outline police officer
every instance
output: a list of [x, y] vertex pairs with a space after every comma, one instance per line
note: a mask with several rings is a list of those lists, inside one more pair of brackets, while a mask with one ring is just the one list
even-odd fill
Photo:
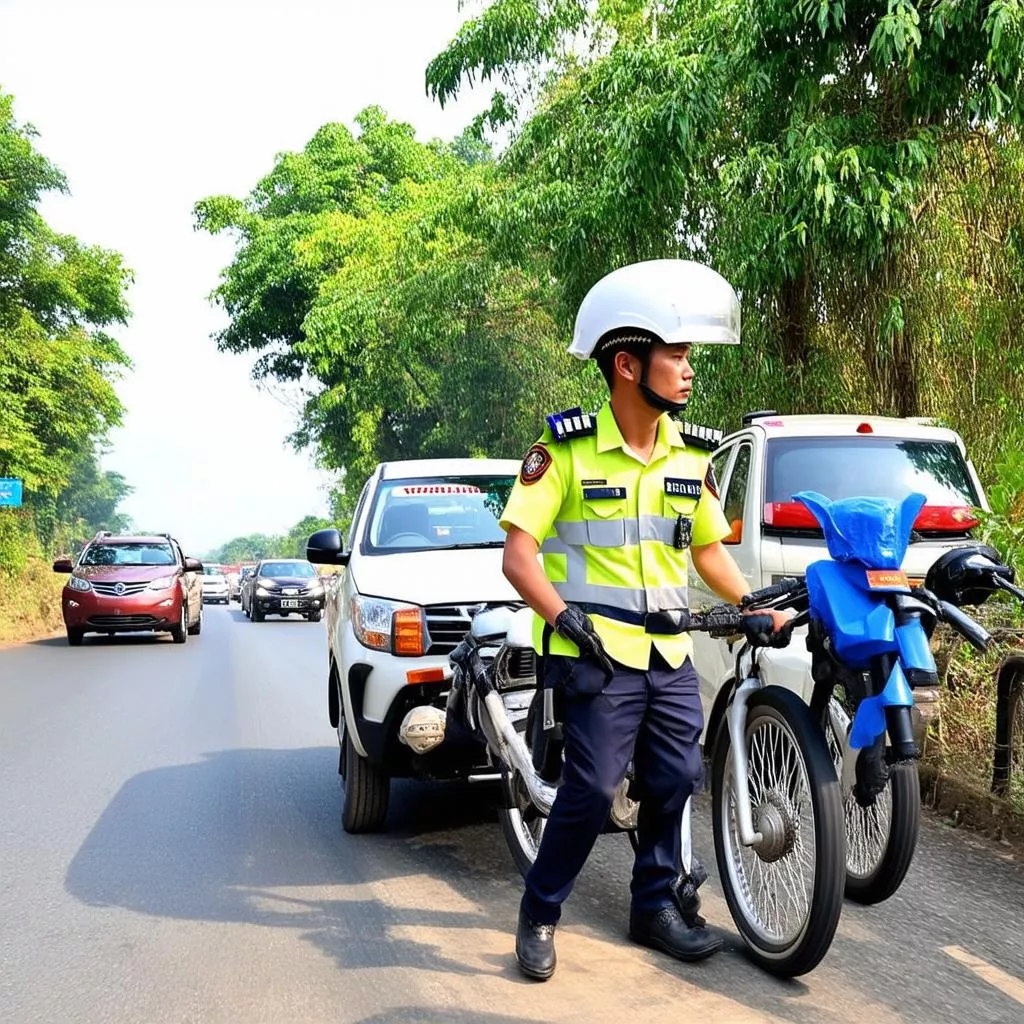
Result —
[[595, 358], [610, 388], [610, 399], [594, 417], [575, 410], [549, 417], [547, 430], [527, 454], [500, 522], [507, 533], [503, 572], [535, 613], [534, 642], [543, 664], [546, 684], [559, 692], [565, 750], [563, 776], [520, 907], [515, 951], [522, 972], [535, 979], [549, 979], [555, 968], [554, 930], [563, 904], [606, 821], [612, 800], [632, 757], [641, 792], [629, 925], [631, 939], [684, 960], [700, 960], [720, 949], [721, 939], [704, 927], [688, 927], [673, 898], [672, 885], [680, 872], [681, 814], [702, 769], [699, 746], [703, 717], [689, 634], [680, 631], [679, 610], [687, 607], [687, 559], [720, 598], [738, 604], [750, 588], [721, 541], [729, 534], [710, 461], [709, 431], [681, 431], [668, 414], [683, 410], [694, 384], [689, 349], [695, 343], [737, 344], [740, 339], [740, 310], [733, 288], [711, 268], [684, 260], [657, 260], [619, 268], [593, 286], [578, 311], [570, 352], [581, 359]]

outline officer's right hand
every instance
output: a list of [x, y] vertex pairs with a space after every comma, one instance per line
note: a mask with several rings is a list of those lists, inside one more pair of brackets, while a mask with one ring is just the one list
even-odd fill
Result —
[[580, 608], [568, 604], [555, 620], [554, 629], [558, 634], [578, 647], [582, 658], [589, 657], [601, 667], [609, 682], [614, 674], [614, 666], [604, 647], [602, 640], [595, 630], [589, 617]]

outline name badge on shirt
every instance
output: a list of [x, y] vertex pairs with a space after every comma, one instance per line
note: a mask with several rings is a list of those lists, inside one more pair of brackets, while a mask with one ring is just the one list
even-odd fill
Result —
[[698, 479], [672, 478], [665, 477], [664, 482], [664, 489], [666, 494], [671, 496], [691, 498], [699, 500], [702, 489], [702, 482]]
[[623, 487], [583, 487], [583, 496], [584, 500], [604, 499], [622, 499], [626, 498], [626, 489]]

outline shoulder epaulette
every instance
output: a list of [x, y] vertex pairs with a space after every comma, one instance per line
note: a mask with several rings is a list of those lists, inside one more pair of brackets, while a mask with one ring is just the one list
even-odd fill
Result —
[[724, 435], [722, 430], [705, 426], [684, 422], [679, 425], [681, 436], [685, 445], [699, 448], [711, 452], [715, 451], [721, 443]]
[[555, 441], [564, 441], [595, 434], [597, 427], [595, 414], [584, 413], [578, 407], [558, 413], [550, 414], [545, 418]]

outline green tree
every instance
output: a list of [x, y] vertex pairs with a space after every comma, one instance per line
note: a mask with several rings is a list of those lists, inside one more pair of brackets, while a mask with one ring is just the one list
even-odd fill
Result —
[[196, 204], [197, 225], [213, 232], [230, 230], [238, 240], [236, 255], [214, 296], [231, 318], [217, 339], [221, 349], [260, 351], [256, 374], [306, 382], [309, 398], [293, 440], [316, 447], [323, 464], [344, 471], [343, 515], [349, 514], [363, 479], [379, 460], [420, 457], [520, 454], [538, 432], [543, 416], [557, 402], [586, 392], [588, 378], [570, 372], [559, 351], [562, 343], [548, 310], [548, 279], [532, 264], [499, 259], [490, 251], [481, 200], [494, 188], [494, 168], [484, 147], [465, 135], [455, 145], [417, 142], [411, 126], [389, 121], [377, 107], [359, 114], [357, 136], [340, 124], [321, 127], [301, 154], [284, 154], [245, 201], [217, 196]]
[[55, 513], [60, 532], [71, 542], [86, 540], [99, 531], [125, 532], [131, 528], [131, 519], [118, 511], [119, 504], [133, 491], [121, 474], [101, 469], [96, 456], [91, 453], [75, 465], [68, 484], [59, 494], [55, 503]]
[[94, 451], [108, 429], [119, 422], [123, 411], [113, 386], [129, 360], [107, 329], [125, 322], [129, 313], [124, 294], [131, 277], [116, 252], [88, 246], [49, 227], [37, 211], [45, 192], [67, 190], [63, 175], [34, 146], [35, 131], [15, 121], [12, 96], [0, 92], [0, 475], [22, 478], [25, 486], [25, 509], [15, 517], [9, 516], [0, 543], [0, 566], [15, 570], [41, 538], [47, 545], [90, 518], [72, 506], [69, 495], [93, 488], [91, 502], [99, 501], [99, 490], [106, 489], [110, 498], [124, 489], [124, 481], [97, 476], [91, 483], [75, 474], [87, 474], [95, 470]]
[[[954, 198], [947, 187], [959, 160], [977, 172], [976, 142], [997, 161], [1013, 163], [1021, 110], [1024, 10], [1017, 0], [872, 4], [847, 0], [681, 0], [675, 4], [614, 0], [589, 5], [526, 0], [494, 0], [428, 68], [428, 88], [443, 102], [476, 76], [498, 79], [503, 91], [516, 81], [539, 82], [534, 109], [518, 123], [502, 164], [506, 184], [492, 210], [500, 252], [549, 252], [564, 318], [596, 278], [616, 265], [647, 257], [691, 255], [721, 269], [743, 292], [747, 345], [743, 351], [704, 353], [704, 408], [715, 415], [769, 402], [784, 408], [858, 407], [904, 415], [933, 411], [929, 357], [944, 341], [941, 321], [912, 302], [924, 280], [921, 256], [922, 218], [943, 218], [985, 180], [977, 173]], [[1019, 230], [1019, 204], [1001, 208], [1014, 225], [990, 240], [968, 239], [981, 264]], [[988, 355], [1020, 347], [1017, 331], [990, 337]]]

